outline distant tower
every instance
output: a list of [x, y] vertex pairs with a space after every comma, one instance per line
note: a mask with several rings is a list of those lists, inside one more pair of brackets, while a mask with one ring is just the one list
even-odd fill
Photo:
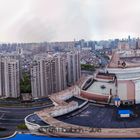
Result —
[[140, 42], [139, 38], [137, 38], [136, 43], [136, 49], [140, 49]]
[[130, 34], [128, 37], [128, 41], [132, 40], [131, 39]]
[[22, 55], [23, 53], [23, 49], [21, 48], [17, 48], [16, 50], [18, 55]]
[[128, 42], [130, 48], [131, 46], [131, 38], [129, 34], [128, 38]]

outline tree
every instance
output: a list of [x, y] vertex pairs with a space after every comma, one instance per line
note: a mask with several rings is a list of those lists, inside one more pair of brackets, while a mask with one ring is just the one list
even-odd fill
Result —
[[88, 64], [81, 64], [81, 69], [84, 70], [94, 71], [95, 69], [94, 65]]
[[29, 74], [25, 73], [24, 72], [23, 77], [20, 82], [20, 92], [23, 93], [31, 93], [31, 82]]

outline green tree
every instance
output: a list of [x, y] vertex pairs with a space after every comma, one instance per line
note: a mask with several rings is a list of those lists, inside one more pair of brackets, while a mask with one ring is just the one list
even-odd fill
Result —
[[84, 70], [94, 71], [95, 69], [94, 65], [88, 64], [81, 64], [81, 69]]
[[24, 72], [23, 77], [20, 82], [20, 89], [21, 93], [31, 93], [31, 84], [30, 75], [26, 73], [25, 74]]

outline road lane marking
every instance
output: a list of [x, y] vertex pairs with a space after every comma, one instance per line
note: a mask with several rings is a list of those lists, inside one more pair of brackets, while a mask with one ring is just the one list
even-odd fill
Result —
[[4, 113], [3, 113], [0, 117], [1, 120], [4, 116], [6, 114]]

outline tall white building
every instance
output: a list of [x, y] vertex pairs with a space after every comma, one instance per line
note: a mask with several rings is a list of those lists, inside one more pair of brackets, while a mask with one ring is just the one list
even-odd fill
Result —
[[31, 67], [31, 79], [32, 91], [32, 95], [34, 98], [39, 97], [44, 97], [56, 92], [58, 92], [66, 88], [67, 84], [66, 83], [66, 63], [64, 58], [59, 54], [48, 55], [48, 54], [44, 55], [35, 57], [35, 59], [33, 64]]
[[76, 51], [77, 52], [68, 52], [67, 55], [67, 77], [68, 85], [72, 85], [76, 83], [75, 82], [79, 80], [81, 75], [81, 71], [80, 58], [80, 53]]
[[16, 98], [19, 97], [20, 93], [20, 84], [19, 69], [19, 61], [15, 59], [13, 59], [9, 57], [0, 57], [0, 96], [7, 97], [12, 97]]

